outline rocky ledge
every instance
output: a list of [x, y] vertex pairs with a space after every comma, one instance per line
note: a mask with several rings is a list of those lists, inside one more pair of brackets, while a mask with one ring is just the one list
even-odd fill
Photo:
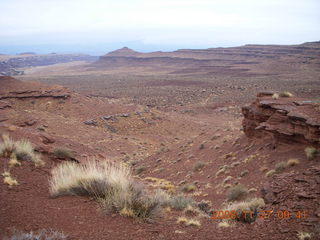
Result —
[[244, 116], [243, 125], [243, 130], [248, 137], [260, 137], [267, 136], [272, 137], [275, 141], [296, 142], [318, 144], [320, 143], [320, 102], [291, 97], [282, 97], [278, 98], [272, 97], [274, 93], [259, 93], [255, 102], [248, 106], [242, 107], [242, 112]]

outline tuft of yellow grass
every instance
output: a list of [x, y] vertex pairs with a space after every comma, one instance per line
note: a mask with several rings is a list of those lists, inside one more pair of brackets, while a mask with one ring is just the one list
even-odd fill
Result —
[[272, 96], [273, 99], [275, 100], [279, 98], [279, 94], [278, 93], [274, 93]]
[[291, 166], [289, 167], [297, 165], [301, 162], [297, 159], [288, 159], [287, 164], [287, 166]]
[[287, 91], [282, 91], [284, 92], [279, 93], [279, 97], [289, 97], [287, 98], [292, 97], [293, 97], [293, 94]]
[[98, 201], [102, 207], [108, 210], [117, 210], [121, 215], [129, 217], [150, 218], [158, 209], [158, 207], [168, 204], [164, 200], [168, 197], [162, 193], [149, 194], [142, 185], [134, 180], [131, 171], [125, 164], [113, 162], [96, 162], [92, 161], [82, 165], [72, 162], [67, 162], [59, 165], [52, 170], [52, 177], [50, 181], [50, 192], [53, 197], [65, 195], [81, 195], [91, 197]]
[[298, 232], [298, 236], [299, 240], [308, 240], [312, 238], [310, 237], [312, 237], [310, 233], [304, 232]]
[[11, 168], [16, 166], [20, 166], [21, 164], [22, 163], [18, 161], [15, 154], [13, 152], [10, 157], [10, 159], [8, 163], [9, 167]]
[[15, 145], [13, 140], [7, 134], [3, 134], [1, 135], [2, 141], [0, 144], [0, 155], [4, 157], [9, 158], [14, 151], [15, 149]]
[[267, 171], [265, 175], [268, 177], [270, 177], [275, 173], [277, 172], [273, 169], [271, 170], [268, 171], [268, 173]]
[[19, 184], [18, 183], [16, 179], [11, 176], [10, 172], [6, 171], [1, 175], [4, 177], [3, 182], [8, 185], [10, 186], [14, 186]]
[[225, 221], [223, 221], [219, 223], [218, 226], [218, 227], [222, 227], [226, 228], [231, 226], [229, 222]]
[[176, 222], [179, 224], [182, 224], [180, 223], [185, 224], [189, 221], [188, 220], [186, 217], [178, 217]]
[[186, 222], [188, 223], [184, 223], [188, 226], [195, 226], [200, 227], [201, 225], [200, 221], [195, 219], [190, 219]]
[[34, 149], [31, 143], [27, 140], [21, 140], [16, 142], [15, 143], [15, 154], [18, 160], [32, 161], [35, 165], [36, 166], [42, 166], [45, 164], [43, 160], [41, 160], [41, 158], [39, 154], [35, 153]]

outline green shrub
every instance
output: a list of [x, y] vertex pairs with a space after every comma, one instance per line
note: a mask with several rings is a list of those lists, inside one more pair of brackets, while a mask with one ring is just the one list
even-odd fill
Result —
[[286, 162], [282, 161], [280, 162], [275, 165], [275, 170], [278, 174], [279, 173], [285, 170], [286, 166], [287, 166]]
[[318, 150], [316, 148], [312, 147], [306, 147], [305, 150], [305, 154], [306, 152], [307, 159], [312, 160], [315, 158], [318, 153]]
[[181, 191], [184, 192], [191, 192], [195, 190], [196, 190], [196, 186], [193, 184], [184, 184], [183, 186], [182, 184]]
[[185, 196], [181, 194], [173, 197], [172, 198], [170, 202], [170, 206], [175, 209], [182, 210], [180, 209], [184, 209], [189, 205], [194, 205], [194, 200], [192, 198]]
[[207, 164], [201, 161], [197, 161], [199, 162], [195, 162], [193, 165], [193, 171], [198, 171], [203, 168], [203, 167]]

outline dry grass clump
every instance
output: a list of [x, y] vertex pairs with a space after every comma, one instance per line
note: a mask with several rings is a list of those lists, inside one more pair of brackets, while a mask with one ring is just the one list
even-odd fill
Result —
[[200, 227], [201, 225], [200, 221], [196, 219], [190, 218], [192, 219], [189, 219], [185, 217], [178, 217], [177, 219], [177, 223], [179, 224], [183, 224], [187, 226], [196, 226]]
[[165, 179], [158, 178], [152, 177], [145, 177], [144, 180], [151, 183], [150, 186], [157, 188], [159, 187], [160, 188], [167, 191], [169, 193], [174, 193], [176, 192], [176, 188], [174, 184], [173, 183]]
[[287, 162], [287, 166], [290, 166], [291, 167], [299, 164], [301, 162], [297, 159], [289, 159]]
[[299, 240], [308, 240], [312, 238], [310, 237], [312, 237], [310, 233], [304, 232], [298, 232], [298, 236]]
[[138, 166], [140, 167], [136, 167], [134, 170], [135, 174], [139, 175], [140, 174], [147, 169], [146, 168], [145, 166]]
[[67, 162], [57, 166], [57, 167], [52, 170], [52, 178], [50, 182], [50, 191], [52, 196], [56, 197], [64, 195], [79, 195], [92, 197], [97, 200], [105, 209], [119, 212], [122, 215], [132, 217], [137, 217], [146, 219], [155, 214], [161, 204], [159, 195], [155, 194], [152, 195], [146, 191], [142, 184], [135, 182], [132, 177], [131, 172], [125, 165], [117, 164], [113, 162], [104, 162], [100, 163], [94, 162], [89, 162], [85, 165], [81, 165], [71, 162]]
[[273, 99], [275, 100], [279, 98], [279, 94], [278, 93], [274, 93], [272, 96]]
[[292, 97], [293, 97], [293, 94], [287, 91], [282, 91], [284, 92], [279, 93], [279, 97], [289, 97], [287, 98]]
[[66, 240], [67, 238], [67, 236], [60, 232], [54, 231], [43, 230], [36, 232], [32, 232], [32, 231], [29, 233], [18, 232], [14, 233], [11, 237], [5, 237], [4, 240]]
[[2, 138], [2, 142], [0, 144], [0, 155], [4, 157], [9, 158], [14, 151], [15, 149], [15, 144], [14, 142], [8, 135], [4, 134], [0, 137]]
[[20, 166], [21, 164], [22, 163], [18, 161], [15, 154], [13, 152], [10, 157], [10, 159], [8, 163], [9, 167], [11, 168], [16, 166]]
[[271, 170], [268, 171], [268, 173], [267, 171], [265, 175], [268, 177], [270, 177], [275, 173], [277, 172], [273, 169]]
[[56, 155], [54, 156], [60, 159], [70, 159], [74, 158], [74, 153], [69, 148], [63, 147], [58, 147], [53, 150], [53, 154]]
[[284, 171], [287, 166], [287, 163], [283, 161], [279, 162], [275, 165], [275, 171], [278, 173], [282, 172], [283, 171]]
[[190, 192], [195, 191], [197, 187], [193, 184], [187, 184], [189, 183], [185, 184], [181, 187], [181, 191], [184, 192]]
[[305, 153], [307, 157], [308, 160], [312, 160], [317, 156], [318, 152], [318, 150], [316, 148], [312, 147], [306, 147], [305, 149]]
[[230, 227], [231, 226], [229, 222], [227, 221], [223, 221], [219, 223], [218, 226], [219, 227], [225, 227], [223, 228]]
[[19, 165], [16, 160], [28, 161], [32, 161], [35, 165], [36, 166], [42, 166], [45, 164], [44, 163], [41, 159], [40, 155], [36, 153], [35, 152], [31, 144], [28, 140], [22, 140], [15, 142], [7, 135], [2, 135], [2, 141], [0, 144], [0, 155], [4, 157], [12, 159], [10, 165]]
[[245, 186], [240, 185], [236, 185], [228, 189], [227, 198], [228, 201], [233, 201], [237, 200], [241, 197], [247, 194], [248, 192], [247, 188], [243, 187]]
[[193, 165], [193, 171], [197, 171], [201, 170], [205, 165], [206, 167], [206, 163], [205, 163], [201, 161], [197, 161], [199, 162], [195, 162]]
[[246, 222], [250, 223], [255, 221], [257, 216], [260, 209], [261, 208], [265, 206], [265, 201], [261, 198], [255, 198], [241, 202], [233, 203], [231, 203], [224, 209], [230, 211], [228, 212], [234, 211], [236, 212], [236, 216], [235, 220]]
[[18, 185], [18, 183], [16, 179], [11, 176], [10, 172], [6, 171], [1, 175], [3, 176], [3, 180], [4, 184], [6, 184], [10, 186], [14, 186]]

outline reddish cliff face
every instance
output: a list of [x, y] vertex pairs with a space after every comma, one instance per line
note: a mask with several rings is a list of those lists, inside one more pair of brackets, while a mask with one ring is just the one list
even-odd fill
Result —
[[257, 96], [257, 100], [250, 105], [242, 108], [242, 112], [244, 116], [243, 127], [245, 134], [249, 137], [262, 137], [267, 136], [272, 138], [276, 141], [281, 140], [281, 141], [320, 144], [320, 106], [319, 102], [296, 98], [284, 98], [272, 99], [272, 93], [260, 93]]

